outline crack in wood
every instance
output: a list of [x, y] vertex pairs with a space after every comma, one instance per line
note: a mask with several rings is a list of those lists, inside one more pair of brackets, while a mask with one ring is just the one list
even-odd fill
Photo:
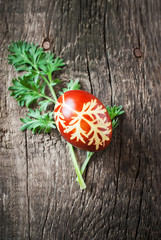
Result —
[[125, 232], [126, 239], [128, 239], [127, 233], [128, 231], [128, 221], [129, 215], [130, 205], [131, 199], [132, 185], [130, 189], [128, 204], [127, 205], [126, 221]]
[[42, 236], [41, 240], [45, 239], [44, 238], [45, 228], [48, 218], [50, 209], [50, 198], [48, 198], [48, 203], [45, 216], [44, 221], [42, 228]]
[[138, 236], [138, 233], [141, 219], [141, 215], [142, 207], [143, 197], [144, 183], [144, 178], [143, 180], [142, 187], [140, 195], [139, 209], [138, 214], [138, 220], [136, 228], [135, 239], [136, 240]]
[[103, 34], [104, 46], [104, 50], [106, 62], [107, 67], [109, 72], [108, 75], [109, 82], [111, 91], [111, 106], [113, 106], [113, 90], [112, 81], [111, 70], [108, 56], [106, 44], [107, 43], [106, 36], [106, 17], [107, 7], [107, 3], [105, 2], [104, 14], [103, 23]]
[[88, 77], [90, 85], [91, 91], [92, 95], [93, 94], [93, 90], [91, 76], [89, 67], [89, 63], [87, 50], [86, 48], [86, 57], [87, 71]]

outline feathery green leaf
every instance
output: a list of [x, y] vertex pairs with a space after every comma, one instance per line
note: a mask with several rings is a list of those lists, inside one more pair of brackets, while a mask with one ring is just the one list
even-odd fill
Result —
[[120, 110], [122, 110], [122, 106], [117, 107], [114, 105], [113, 107], [107, 106], [106, 108], [109, 114], [112, 121], [112, 126], [114, 130], [119, 124], [119, 119], [118, 118], [114, 119], [116, 117], [123, 114], [125, 112]]
[[20, 128], [23, 132], [26, 129], [30, 129], [34, 133], [38, 132], [38, 133], [42, 132], [47, 133], [51, 132], [52, 127], [53, 128], [56, 128], [55, 123], [53, 120], [53, 118], [54, 112], [47, 113], [43, 114], [40, 113], [42, 112], [37, 109], [35, 111], [31, 109], [29, 109], [29, 112], [25, 118], [21, 118], [20, 120], [25, 124]]
[[45, 83], [41, 84], [41, 85], [36, 83], [33, 81], [31, 81], [29, 77], [25, 76], [21, 77], [18, 77], [18, 79], [14, 79], [12, 80], [13, 86], [9, 87], [9, 90], [12, 91], [11, 96], [14, 96], [18, 102], [19, 106], [24, 106], [24, 104], [28, 107], [33, 103], [37, 102], [40, 98], [44, 98], [51, 101], [51, 102], [55, 102], [52, 99], [45, 95]]
[[124, 113], [124, 111], [121, 111], [122, 107], [122, 106], [117, 107], [114, 105], [113, 107], [107, 106], [106, 108], [110, 116], [111, 120], [117, 116], [120, 115]]
[[22, 71], [31, 72], [31, 70], [36, 70], [36, 73], [40, 75], [40, 74], [47, 75], [51, 78], [51, 74], [55, 71], [60, 70], [65, 64], [63, 60], [58, 57], [54, 60], [54, 56], [55, 55], [50, 52], [44, 52], [43, 49], [36, 44], [24, 42], [23, 41], [20, 41], [16, 42], [12, 42], [9, 46], [9, 52], [12, 53], [8, 55], [8, 59], [10, 64], [11, 64], [15, 67], [17, 71]]
[[59, 91], [60, 96], [61, 95], [66, 92], [70, 90], [79, 90], [81, 86], [80, 87], [79, 80], [77, 79], [74, 81], [71, 79], [69, 83], [66, 83], [67, 88], [63, 88], [62, 91]]

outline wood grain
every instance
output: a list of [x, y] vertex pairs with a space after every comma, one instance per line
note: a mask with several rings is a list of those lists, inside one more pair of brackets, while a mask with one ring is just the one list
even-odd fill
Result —
[[[161, 239], [161, 162], [160, 158], [161, 114], [160, 101], [161, 89], [160, 85], [161, 73], [161, 33], [160, 29], [161, 21], [161, 2], [157, 0], [153, 1], [143, 0], [95, 0], [69, 0], [65, 1], [37, 0], [0, 0], [0, 69], [1, 123], [0, 194], [0, 240], [82, 240], [145, 239], [156, 240]], [[11, 66], [7, 62], [7, 50], [9, 42], [20, 40], [41, 44], [45, 38], [50, 39], [51, 49], [57, 56], [61, 56], [67, 64], [59, 76], [64, 81], [79, 78], [83, 89], [92, 93], [106, 105], [122, 105], [126, 114], [121, 118], [119, 127], [115, 132], [110, 146], [104, 151], [94, 155], [88, 167], [85, 177], [87, 189], [81, 192], [75, 180], [76, 177], [65, 140], [62, 139], [57, 131], [47, 134], [34, 135], [30, 132], [21, 132], [19, 129], [21, 125], [19, 118], [25, 116], [27, 110], [18, 107], [16, 102], [9, 94], [8, 88], [16, 74]], [[85, 157], [85, 152], [76, 150], [80, 164]], [[142, 52], [138, 58], [135, 49]]]

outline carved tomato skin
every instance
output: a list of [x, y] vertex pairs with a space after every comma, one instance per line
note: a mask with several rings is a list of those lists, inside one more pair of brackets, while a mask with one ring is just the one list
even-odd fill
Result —
[[110, 142], [112, 137], [112, 123], [108, 112], [102, 102], [93, 95], [85, 91], [81, 90], [70, 90], [61, 95], [57, 101], [55, 106], [54, 115], [55, 121], [58, 129], [63, 137], [70, 143], [74, 146], [87, 151], [95, 152], [100, 151], [106, 148]]

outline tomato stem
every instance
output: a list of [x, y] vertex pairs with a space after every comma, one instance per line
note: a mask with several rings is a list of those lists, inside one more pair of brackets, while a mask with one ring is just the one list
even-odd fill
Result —
[[[81, 171], [80, 169], [82, 176], [84, 172], [92, 156], [93, 156], [94, 152], [87, 151], [87, 155], [85, 160], [81, 168]], [[76, 180], [78, 183], [78, 176]]]
[[74, 151], [73, 147], [69, 142], [68, 144], [70, 151], [73, 162], [77, 176], [78, 181], [81, 189], [85, 189], [86, 187], [86, 185], [84, 181], [80, 170], [78, 165], [76, 157]]

